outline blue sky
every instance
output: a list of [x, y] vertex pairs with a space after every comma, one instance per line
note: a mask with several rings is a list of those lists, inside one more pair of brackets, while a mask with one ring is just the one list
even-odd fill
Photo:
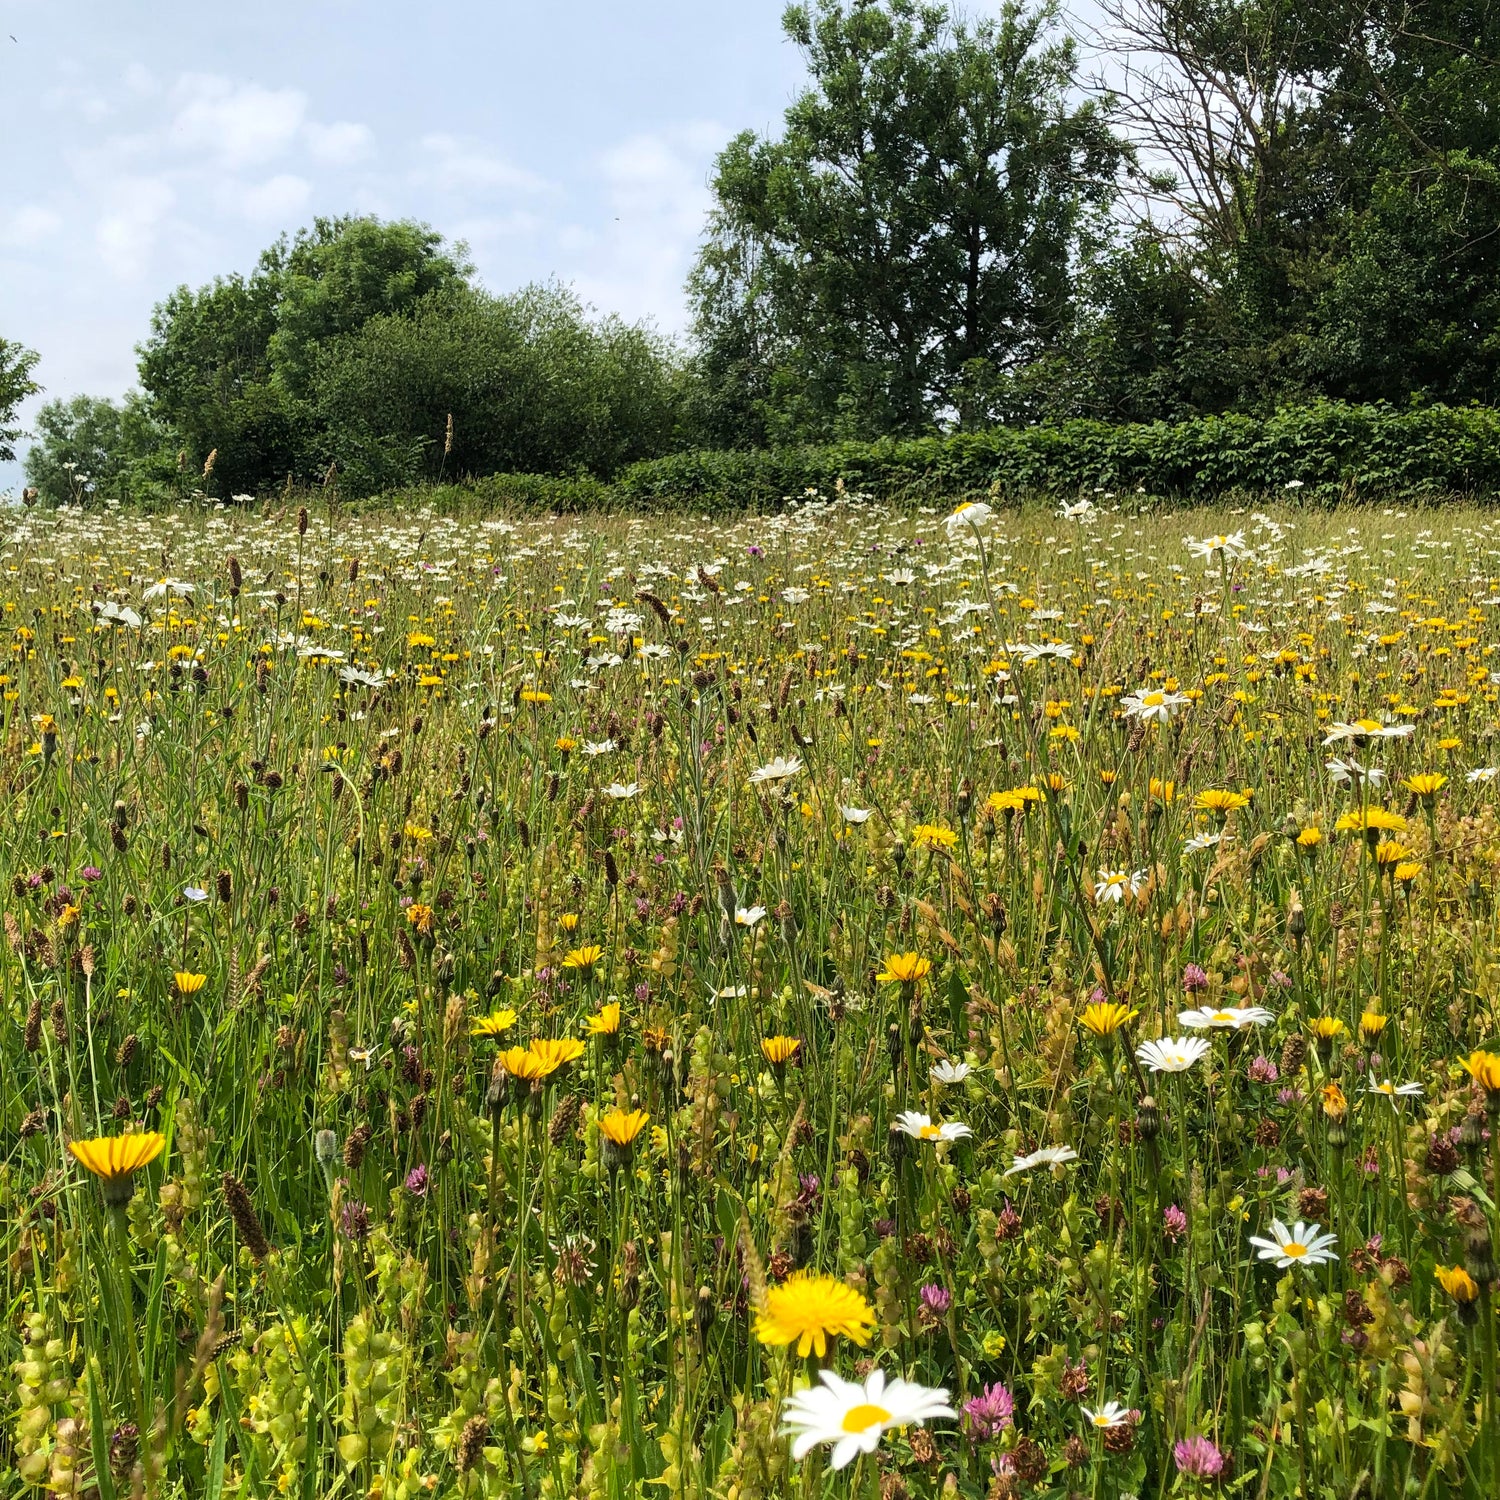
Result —
[[[151, 306], [177, 285], [249, 268], [265, 243], [321, 213], [360, 212], [419, 218], [468, 243], [484, 284], [498, 291], [556, 274], [596, 306], [678, 330], [685, 320], [682, 286], [708, 203], [706, 182], [714, 152], [739, 128], [773, 129], [803, 76], [800, 54], [780, 34], [781, 0], [493, 0], [422, 7], [379, 0], [255, 0], [243, 5], [165, 0], [0, 0], [0, 182], [0, 334], [39, 350], [45, 395], [121, 394], [134, 380], [134, 344], [146, 334]], [[19, 485], [19, 466], [0, 466], [0, 491]]]

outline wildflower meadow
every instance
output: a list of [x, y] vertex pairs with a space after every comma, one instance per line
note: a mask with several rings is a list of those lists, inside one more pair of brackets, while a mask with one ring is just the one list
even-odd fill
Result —
[[343, 508], [4, 513], [0, 984], [0, 1495], [23, 1497], [578, 1497], [1331, 1497], [1500, 1495], [1495, 1236], [1500, 1137], [1500, 738], [1500, 518], [1483, 510], [1175, 511], [1141, 496], [1022, 508], [905, 509], [815, 493], [771, 516], [523, 518]]

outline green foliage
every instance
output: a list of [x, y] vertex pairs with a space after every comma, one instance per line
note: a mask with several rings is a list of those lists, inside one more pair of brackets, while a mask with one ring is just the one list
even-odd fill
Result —
[[572, 294], [555, 285], [495, 298], [473, 287], [469, 263], [426, 226], [364, 219], [326, 220], [269, 248], [250, 277], [230, 276], [197, 291], [181, 288], [155, 311], [151, 337], [141, 349], [141, 378], [157, 416], [180, 432], [197, 469], [212, 451], [217, 455], [211, 487], [223, 494], [264, 491], [286, 479], [316, 480], [334, 463], [349, 493], [499, 470], [611, 472], [625, 462], [666, 451], [676, 439], [684, 378], [670, 343], [652, 332], [612, 318], [594, 319]]
[[[1264, 418], [1241, 414], [1199, 417], [1176, 423], [1115, 424], [1092, 419], [928, 437], [794, 446], [775, 449], [685, 452], [633, 465], [620, 473], [608, 491], [611, 505], [652, 510], [770, 508], [814, 490], [829, 495], [841, 488], [883, 498], [940, 503], [980, 493], [1009, 498], [1145, 491], [1188, 499], [1289, 490], [1286, 497], [1315, 502], [1377, 497], [1412, 500], [1456, 494], [1500, 494], [1500, 410], [1438, 406], [1404, 408], [1319, 401], [1278, 409]], [[482, 493], [497, 500], [518, 499], [525, 508], [567, 509], [596, 497], [529, 488], [531, 481], [509, 476], [488, 481]]]
[[592, 321], [576, 296], [552, 284], [501, 297], [468, 291], [428, 298], [408, 316], [386, 315], [370, 319], [357, 331], [322, 347], [317, 362], [315, 407], [332, 456], [346, 480], [362, 492], [454, 475], [529, 469], [547, 473], [611, 473], [627, 462], [666, 451], [674, 440], [679, 404], [675, 353], [664, 339], [614, 318]]
[[0, 462], [14, 459], [14, 444], [21, 435], [21, 430], [11, 425], [20, 402], [41, 389], [30, 376], [39, 357], [36, 353], [16, 343], [0, 338]]
[[92, 498], [126, 501], [145, 499], [176, 485], [178, 447], [175, 435], [155, 420], [142, 396], [132, 391], [121, 403], [85, 395], [51, 401], [42, 407], [35, 420], [35, 441], [26, 456], [26, 478], [46, 504], [83, 503]]
[[914, 0], [819, 0], [787, 9], [783, 28], [807, 56], [812, 86], [788, 109], [780, 138], [736, 137], [717, 160], [713, 223], [692, 280], [705, 379], [720, 389], [704, 409], [705, 425], [722, 441], [921, 433], [962, 395], [964, 372], [977, 364], [1007, 372], [1053, 346], [1072, 321], [1073, 266], [1091, 220], [1110, 200], [1122, 152], [1098, 104], [1075, 102], [1076, 58], [1072, 43], [1054, 36], [1052, 11], [1007, 4], [998, 20], [969, 24]]

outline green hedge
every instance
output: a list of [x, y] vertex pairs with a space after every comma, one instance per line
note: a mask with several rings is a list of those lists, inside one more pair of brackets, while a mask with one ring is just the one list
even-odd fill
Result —
[[1234, 493], [1261, 495], [1294, 486], [1299, 500], [1322, 502], [1366, 499], [1417, 500], [1458, 495], [1500, 495], [1500, 409], [1435, 406], [1404, 408], [1319, 401], [1281, 409], [1267, 416], [1225, 415], [1175, 423], [1115, 424], [1092, 420], [930, 437], [743, 451], [688, 452], [632, 464], [607, 483], [592, 479], [520, 475], [493, 475], [466, 488], [485, 502], [531, 511], [766, 509], [815, 490], [827, 496], [842, 487], [887, 500], [940, 502], [978, 493], [1010, 498], [1144, 491], [1188, 500], [1213, 501]]

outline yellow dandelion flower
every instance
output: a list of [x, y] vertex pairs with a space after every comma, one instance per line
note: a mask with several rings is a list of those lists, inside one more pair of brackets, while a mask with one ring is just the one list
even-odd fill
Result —
[[517, 1019], [517, 1013], [514, 1009], [505, 1008], [492, 1011], [490, 1015], [475, 1019], [471, 1025], [470, 1037], [499, 1036], [513, 1026]]
[[159, 1132], [153, 1131], [68, 1142], [68, 1150], [91, 1174], [100, 1179], [106, 1202], [119, 1208], [129, 1201], [132, 1192], [131, 1181], [133, 1174], [157, 1158], [165, 1148], [167, 1138]]
[[770, 1345], [796, 1345], [798, 1358], [812, 1353], [825, 1358], [830, 1337], [846, 1337], [861, 1348], [867, 1343], [875, 1323], [874, 1310], [861, 1293], [830, 1275], [803, 1271], [794, 1274], [783, 1283], [767, 1290], [764, 1309], [758, 1314], [754, 1330], [760, 1342]]
[[763, 1038], [760, 1045], [764, 1057], [773, 1067], [782, 1068], [795, 1057], [801, 1047], [801, 1039], [782, 1035]]
[[587, 1020], [587, 1030], [591, 1035], [614, 1036], [620, 1032], [622, 1025], [622, 1006], [617, 1002], [609, 1002]]
[[600, 945], [594, 944], [580, 947], [569, 951], [562, 960], [562, 968], [587, 972], [592, 970], [602, 957], [604, 951]]
[[185, 996], [195, 994], [203, 988], [207, 981], [207, 975], [183, 971], [179, 971], [174, 974], [174, 986], [179, 994]]

